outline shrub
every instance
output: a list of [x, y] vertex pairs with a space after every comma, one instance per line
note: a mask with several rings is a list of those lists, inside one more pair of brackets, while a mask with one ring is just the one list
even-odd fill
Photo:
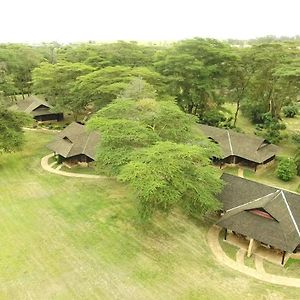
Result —
[[285, 117], [290, 118], [294, 118], [298, 113], [298, 108], [294, 105], [290, 105], [288, 106], [284, 106], [282, 109], [282, 111]]
[[292, 140], [296, 145], [300, 145], [300, 132], [298, 133], [296, 133], [292, 135]]
[[207, 112], [200, 118], [200, 122], [208, 125], [213, 126], [220, 127], [222, 122], [226, 121], [226, 116], [225, 118], [224, 114], [219, 111], [215, 109]]
[[297, 171], [296, 165], [294, 161], [292, 159], [288, 158], [283, 158], [279, 163], [277, 168], [276, 170], [276, 174], [278, 178], [284, 181], [289, 181], [296, 175]]

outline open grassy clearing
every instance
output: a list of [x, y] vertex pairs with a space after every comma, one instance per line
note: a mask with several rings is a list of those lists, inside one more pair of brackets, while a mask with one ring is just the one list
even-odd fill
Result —
[[242, 299], [268, 299], [285, 298], [296, 299], [299, 294], [298, 289], [270, 285], [250, 278], [217, 264], [206, 243], [206, 238], [209, 222], [198, 222], [185, 218], [178, 212], [166, 218], [159, 216], [149, 226], [143, 226], [137, 222], [133, 196], [126, 187], [112, 180], [87, 180], [58, 176], [44, 172], [40, 167], [40, 158], [48, 153], [44, 146], [53, 136], [49, 133], [26, 132], [27, 143], [23, 152], [1, 156], [0, 171], [0, 229], [1, 250], [0, 255], [0, 299]]
[[300, 276], [300, 270], [299, 268], [300, 264], [298, 259], [296, 259], [290, 258], [285, 265], [284, 268], [278, 265], [273, 264], [267, 261], [264, 261], [264, 267], [266, 271], [267, 272], [272, 274], [290, 277], [295, 277], [299, 278]]

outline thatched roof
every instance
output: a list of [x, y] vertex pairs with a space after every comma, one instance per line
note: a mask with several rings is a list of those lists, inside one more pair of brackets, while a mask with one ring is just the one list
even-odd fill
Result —
[[210, 138], [219, 144], [222, 151], [222, 157], [223, 159], [233, 155], [258, 163], [262, 163], [275, 155], [278, 151], [278, 147], [272, 144], [270, 144], [264, 139], [256, 136], [252, 136], [236, 132], [232, 130], [228, 130], [210, 126], [206, 125], [199, 125], [202, 132], [209, 138]]
[[78, 155], [83, 154], [89, 157], [95, 161], [96, 147], [100, 140], [100, 135], [95, 132], [91, 132], [87, 131], [84, 125], [74, 122], [73, 122], [58, 134], [57, 135], [54, 141], [47, 145], [49, 149], [64, 157], [65, 158], [69, 158]]
[[36, 111], [40, 109], [38, 108], [43, 108], [43, 110], [47, 109], [48, 113], [52, 106], [45, 101], [44, 101], [33, 96], [31, 96], [27, 98], [19, 101], [11, 107], [11, 109], [24, 112], [26, 113], [30, 113], [35, 115], [41, 115]]
[[293, 252], [300, 243], [300, 195], [282, 189], [269, 186], [239, 177], [227, 174], [223, 174], [221, 178], [225, 181], [226, 185], [219, 197], [223, 204], [225, 213], [217, 223], [220, 226], [245, 235], [249, 237], [282, 250]]

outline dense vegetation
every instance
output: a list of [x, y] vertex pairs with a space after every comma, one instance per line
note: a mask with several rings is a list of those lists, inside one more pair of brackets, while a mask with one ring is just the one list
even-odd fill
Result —
[[[15, 95], [36, 93], [44, 95], [51, 103], [73, 112], [76, 119], [79, 113], [87, 114], [91, 109], [95, 111], [109, 103], [122, 94], [132, 80], [139, 78], [151, 85], [160, 99], [173, 96], [178, 104], [184, 111], [195, 115], [203, 122], [210, 122], [210, 119], [222, 118], [221, 105], [226, 101], [237, 103], [234, 117], [225, 126], [235, 126], [240, 109], [254, 122], [269, 126], [265, 121], [266, 117], [276, 123], [280, 121], [282, 108], [285, 115], [294, 116], [297, 112], [296, 104], [299, 88], [299, 69], [300, 57], [299, 40], [277, 40], [271, 39], [259, 40], [250, 47], [233, 47], [230, 43], [209, 39], [193, 38], [161, 47], [150, 45], [143, 45], [133, 42], [119, 42], [108, 44], [91, 43], [62, 46], [56, 43], [34, 46], [14, 44], [0, 44], [0, 92], [7, 98], [14, 99]], [[211, 110], [210, 117], [205, 114]]]
[[1, 135], [0, 142], [0, 154], [3, 152], [12, 152], [20, 149], [24, 142], [24, 138], [23, 134], [22, 127], [23, 126], [30, 123], [30, 119], [25, 115], [21, 113], [12, 112], [0, 106], [0, 137]]
[[[78, 179], [62, 178], [42, 173], [39, 166], [41, 154], [46, 154], [45, 144], [52, 138], [48, 133], [26, 133], [27, 144], [21, 153], [3, 154], [0, 195], [4, 200], [1, 207], [4, 231], [2, 238], [4, 246], [0, 255], [2, 286], [0, 284], [0, 298], [21, 298], [26, 294], [30, 298], [76, 297], [80, 298], [137, 299], [149, 298], [162, 299], [178, 297], [182, 299], [215, 298], [233, 299], [263, 297], [278, 298], [298, 296], [296, 290], [262, 284], [241, 275], [237, 284], [236, 274], [216, 264], [209, 252], [205, 237], [208, 227], [214, 220], [198, 218], [219, 208], [215, 196], [222, 187], [217, 169], [211, 167], [209, 157], [219, 155], [216, 146], [199, 136], [195, 129], [197, 122], [249, 132], [255, 127], [255, 133], [283, 146], [277, 169], [273, 166], [257, 175], [246, 169], [244, 176], [273, 185], [276, 175], [295, 191], [299, 184], [300, 166], [300, 147], [298, 107], [300, 64], [299, 39], [291, 40], [264, 39], [249, 43], [252, 47], [233, 47], [236, 41], [229, 43], [208, 39], [194, 38], [162, 47], [122, 42], [107, 44], [90, 43], [63, 46], [55, 43], [36, 46], [9, 44], [0, 45], [0, 152], [11, 152], [20, 148], [24, 142], [22, 128], [28, 118], [5, 109], [13, 102], [30, 94], [39, 94], [56, 107], [72, 114], [75, 120], [88, 120], [88, 127], [101, 132], [101, 142], [97, 155], [97, 166], [101, 171], [118, 179], [88, 182]], [[145, 224], [138, 222], [135, 205], [141, 218], [149, 221]], [[130, 189], [121, 182], [129, 183]]]
[[[85, 120], [94, 115], [90, 122], [92, 128], [100, 129], [103, 137], [97, 160], [99, 168], [109, 174], [122, 176], [123, 167], [136, 166], [140, 149], [144, 155], [151, 155], [151, 150], [157, 143], [167, 152], [168, 142], [175, 143], [174, 149], [188, 153], [193, 146], [202, 149], [202, 167], [206, 165], [207, 153], [215, 150], [206, 151], [203, 142], [197, 143], [192, 135], [192, 128], [196, 121], [215, 126], [236, 128], [241, 111], [255, 126], [255, 134], [263, 136], [267, 141], [278, 144], [285, 138], [282, 117], [296, 118], [298, 111], [300, 64], [299, 40], [280, 40], [272, 39], [258, 40], [249, 47], [236, 47], [235, 41], [223, 42], [211, 39], [194, 38], [163, 46], [144, 45], [133, 42], [119, 42], [103, 44], [93, 43], [68, 45], [64, 46], [54, 43], [36, 46], [9, 44], [0, 45], [0, 82], [1, 100], [7, 107], [20, 95], [38, 94], [46, 98], [53, 106], [73, 114], [74, 120]], [[231, 116], [224, 108], [224, 102], [235, 104], [235, 111]], [[194, 194], [177, 187], [172, 189], [175, 193], [169, 198], [176, 197], [175, 190], [180, 190], [181, 198]], [[164, 207], [167, 212], [173, 205], [153, 205], [157, 208]], [[299, 172], [299, 154], [294, 159]], [[183, 175], [183, 170], [176, 170], [175, 173]], [[183, 153], [178, 156], [178, 163]], [[149, 199], [143, 203], [150, 203]], [[133, 187], [137, 184], [132, 181]]]
[[207, 212], [215, 211], [219, 206], [215, 196], [221, 190], [221, 183], [219, 179], [219, 173], [211, 166], [210, 159], [213, 152], [217, 157], [217, 151], [214, 144], [194, 136], [192, 130], [195, 120], [192, 116], [181, 111], [175, 103], [170, 101], [157, 101], [153, 99], [141, 99], [137, 100], [123, 99], [118, 99], [99, 111], [88, 123], [89, 127], [100, 132], [102, 137], [101, 143], [98, 149], [97, 163], [101, 170], [110, 174], [119, 175], [119, 179], [132, 185], [137, 195], [139, 212], [142, 219], [148, 219], [156, 211], [170, 212], [175, 207], [181, 207], [185, 212], [199, 217]]

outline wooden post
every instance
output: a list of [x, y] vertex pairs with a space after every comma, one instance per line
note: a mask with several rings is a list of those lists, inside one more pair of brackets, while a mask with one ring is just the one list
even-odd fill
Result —
[[286, 253], [286, 251], [283, 251], [282, 262], [281, 260], [281, 265], [284, 265], [284, 261]]
[[227, 228], [225, 228], [224, 236], [224, 240], [228, 239], [227, 238]]
[[254, 243], [254, 239], [252, 238], [251, 238], [249, 243], [247, 253], [247, 257], [250, 257], [252, 255]]

